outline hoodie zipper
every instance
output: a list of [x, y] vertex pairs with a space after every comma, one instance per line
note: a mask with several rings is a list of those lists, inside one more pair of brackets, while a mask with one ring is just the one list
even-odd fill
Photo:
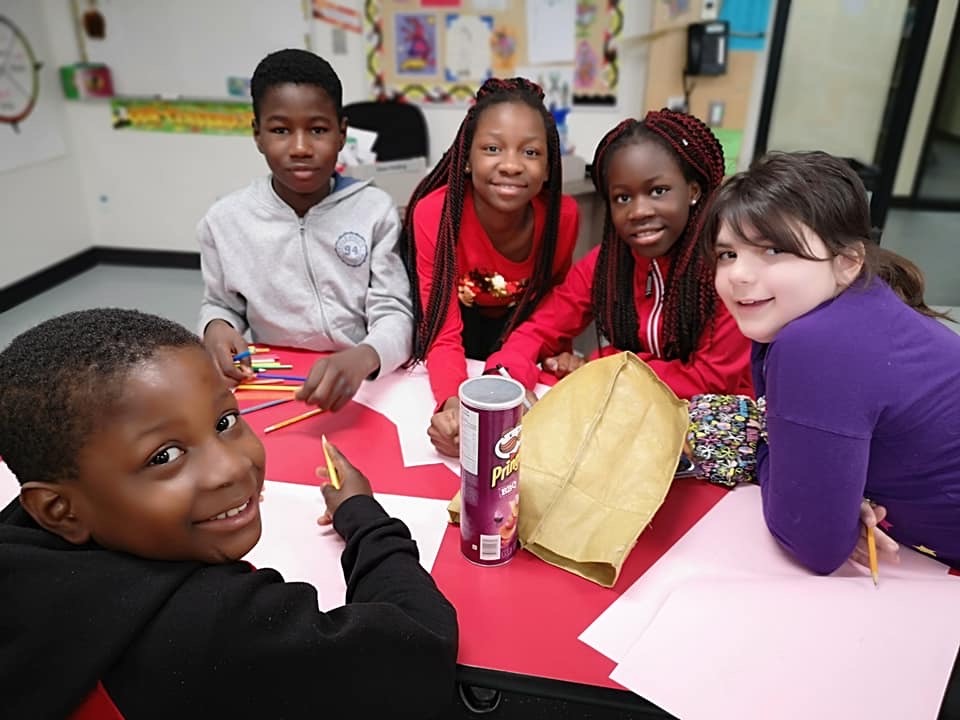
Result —
[[653, 307], [648, 318], [646, 330], [648, 346], [655, 357], [662, 358], [659, 336], [663, 305], [664, 281], [656, 259], [652, 258], [650, 262], [647, 279], [647, 288], [646, 297], [653, 295]]
[[308, 251], [305, 227], [305, 217], [298, 217], [299, 234], [302, 253], [307, 272], [318, 306], [322, 325], [321, 330], [326, 331], [329, 325], [325, 316], [322, 298], [321, 297], [317, 280], [313, 271], [312, 265]]

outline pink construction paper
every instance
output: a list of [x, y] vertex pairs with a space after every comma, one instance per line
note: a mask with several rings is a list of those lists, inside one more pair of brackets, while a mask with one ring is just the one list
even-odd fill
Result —
[[[672, 592], [686, 582], [706, 580], [727, 581], [737, 579], [751, 580], [802, 579], [811, 577], [810, 571], [794, 562], [782, 549], [767, 529], [763, 518], [759, 486], [741, 486], [727, 495], [715, 506], [581, 634], [579, 639], [618, 663], [639, 638]], [[888, 578], [914, 579], [947, 578], [948, 568], [934, 560], [904, 548], [899, 565], [880, 564], [881, 583]], [[873, 588], [868, 570], [849, 561], [831, 575], [831, 579], [849, 578], [869, 589]]]
[[18, 481], [5, 463], [0, 460], [0, 510], [10, 502], [20, 493], [20, 486]]
[[882, 577], [879, 588], [857, 578], [807, 576], [799, 578], [782, 578], [690, 581], [674, 589], [639, 640], [611, 674], [611, 678], [683, 720], [786, 720], [816, 718], [869, 718], [873, 720], [933, 720], [937, 715], [960, 641], [960, 579], [948, 578], [925, 580]]

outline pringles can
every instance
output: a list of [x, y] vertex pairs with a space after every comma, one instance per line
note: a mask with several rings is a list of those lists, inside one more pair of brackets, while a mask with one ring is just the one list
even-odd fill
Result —
[[524, 387], [514, 379], [497, 375], [487, 375], [466, 380], [459, 387], [460, 413], [461, 508], [460, 523], [462, 553], [472, 563], [487, 566], [501, 565], [511, 560], [518, 548], [519, 469]]

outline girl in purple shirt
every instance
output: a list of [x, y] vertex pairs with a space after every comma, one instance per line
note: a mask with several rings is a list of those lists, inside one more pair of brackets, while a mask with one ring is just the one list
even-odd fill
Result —
[[757, 396], [766, 398], [767, 436], [757, 449], [757, 471], [767, 526], [783, 547], [802, 564], [818, 573], [832, 573], [848, 558], [863, 561], [865, 528], [884, 521], [886, 532], [876, 531], [881, 554], [895, 561], [901, 543], [960, 568], [960, 338], [923, 302], [923, 276], [911, 262], [880, 247], [871, 239], [868, 201], [863, 184], [847, 163], [822, 152], [771, 154], [721, 187], [702, 233], [716, 262], [716, 289], [744, 334], [754, 342], [752, 368]]

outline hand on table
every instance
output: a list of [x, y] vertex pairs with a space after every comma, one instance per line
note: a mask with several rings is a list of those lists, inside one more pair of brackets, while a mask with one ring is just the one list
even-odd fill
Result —
[[236, 365], [233, 360], [234, 356], [248, 349], [248, 343], [234, 327], [225, 321], [217, 319], [207, 324], [203, 334], [203, 343], [214, 359], [223, 376], [234, 384], [240, 383], [254, 378], [255, 374], [250, 365], [249, 357], [242, 360], [240, 365]]
[[459, 444], [460, 416], [460, 407], [458, 398], [452, 397], [447, 399], [441, 409], [432, 416], [430, 426], [428, 430], [428, 435], [432, 443], [440, 454], [451, 457], [458, 458], [460, 453]]
[[858, 540], [850, 559], [863, 566], [869, 568], [869, 560], [866, 536], [867, 527], [873, 527], [875, 537], [878, 559], [896, 564], [900, 563], [899, 545], [877, 525], [885, 519], [887, 512], [884, 506], [874, 505], [865, 499], [861, 504], [860, 513], [860, 532]]
[[543, 369], [559, 378], [563, 378], [586, 364], [586, 360], [582, 356], [568, 352], [563, 352], [558, 355], [544, 359], [543, 364]]
[[295, 395], [296, 399], [329, 411], [336, 411], [342, 408], [355, 394], [364, 380], [379, 368], [380, 360], [375, 350], [369, 345], [362, 344], [352, 348], [341, 351], [320, 359], [313, 365], [303, 386]]
[[321, 489], [326, 505], [326, 512], [316, 521], [321, 525], [328, 525], [332, 523], [334, 515], [342, 503], [351, 497], [359, 495], [374, 496], [368, 479], [347, 460], [333, 444], [327, 442], [327, 447], [338, 476], [340, 483], [340, 490], [335, 489], [329, 481], [329, 474], [325, 463], [318, 466], [315, 471], [316, 476], [325, 482]]
[[527, 389], [525, 392], [526, 401], [529, 407], [525, 407], [524, 412], [525, 413], [531, 409], [537, 403], [539, 399], [537, 395], [533, 392]]

